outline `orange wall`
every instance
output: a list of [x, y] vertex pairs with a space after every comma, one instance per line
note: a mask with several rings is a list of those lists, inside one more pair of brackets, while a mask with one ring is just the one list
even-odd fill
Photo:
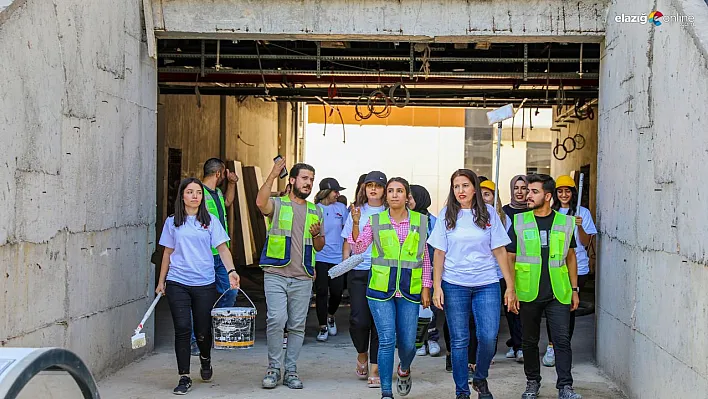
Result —
[[[392, 107], [390, 115], [386, 118], [380, 118], [375, 115], [368, 119], [359, 121], [355, 118], [355, 106], [338, 106], [345, 124], [362, 125], [379, 125], [418, 126], [445, 127], [464, 127], [465, 119], [465, 108], [438, 108], [410, 107], [402, 108]], [[325, 122], [325, 107], [326, 107], [327, 119], [327, 124], [341, 124], [340, 118], [336, 110], [330, 115], [330, 108], [319, 105], [310, 105], [308, 108], [308, 123], [321, 124]], [[368, 112], [365, 107], [360, 107], [361, 113]]]

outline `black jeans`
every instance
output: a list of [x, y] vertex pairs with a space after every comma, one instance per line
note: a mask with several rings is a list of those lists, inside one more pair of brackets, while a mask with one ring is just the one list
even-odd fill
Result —
[[573, 386], [573, 379], [571, 374], [572, 354], [569, 337], [570, 311], [570, 305], [563, 305], [555, 299], [548, 301], [520, 302], [520, 312], [523, 329], [523, 340], [522, 349], [524, 353], [524, 370], [528, 380], [541, 381], [539, 351], [538, 345], [540, 337], [540, 328], [541, 320], [544, 310], [551, 330], [551, 338], [554, 343], [556, 362], [556, 372], [558, 377], [556, 387], [560, 389], [567, 385]]
[[511, 337], [506, 342], [506, 346], [513, 349], [515, 352], [521, 349], [522, 345], [522, 325], [520, 315], [507, 311], [505, 306], [503, 306], [504, 300], [504, 295], [507, 287], [506, 282], [503, 278], [500, 279], [502, 304], [508, 325]]
[[331, 267], [336, 265], [324, 262], [316, 262], [316, 277], [315, 281], [316, 295], [316, 310], [319, 323], [320, 326], [326, 325], [327, 315], [334, 315], [341, 303], [344, 281], [343, 275], [333, 279], [329, 277], [328, 272]]
[[353, 343], [358, 353], [369, 353], [369, 362], [372, 364], [378, 364], [378, 358], [379, 340], [377, 330], [370, 311], [366, 294], [369, 272], [368, 270], [352, 270], [348, 272], [348, 279], [347, 283], [350, 296], [350, 335]]
[[[570, 317], [569, 338], [572, 342], [572, 337], [574, 332], [576, 319], [576, 311], [572, 311]], [[588, 278], [588, 275], [579, 275], [577, 280], [578, 284], [578, 287], [582, 290], [587, 282]], [[546, 323], [548, 338], [549, 336], [549, 343], [554, 343], [550, 339], [551, 335], [550, 328], [548, 321]]]
[[215, 283], [205, 286], [188, 286], [167, 280], [165, 292], [171, 312], [175, 331], [175, 349], [179, 375], [190, 374], [190, 358], [191, 354], [190, 343], [190, 338], [192, 330], [192, 316], [195, 334], [201, 357], [209, 359], [212, 345], [212, 333], [211, 310], [218, 297]]

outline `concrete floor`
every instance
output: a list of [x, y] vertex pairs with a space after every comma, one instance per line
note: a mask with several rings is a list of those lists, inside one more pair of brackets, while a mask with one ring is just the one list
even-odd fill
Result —
[[[342, 305], [337, 315], [339, 334], [325, 343], [316, 342], [317, 322], [314, 308], [309, 314], [306, 340], [298, 363], [300, 376], [306, 387], [302, 390], [293, 390], [280, 386], [273, 390], [264, 390], [259, 386], [267, 364], [263, 297], [261, 293], [255, 298], [260, 316], [257, 321], [257, 339], [255, 347], [247, 350], [213, 352], [214, 378], [210, 383], [198, 382], [198, 359], [192, 358], [194, 386], [189, 396], [196, 399], [217, 398], [273, 398], [282, 395], [287, 398], [329, 398], [335, 395], [338, 399], [355, 398], [380, 398], [380, 390], [368, 388], [365, 383], [354, 376], [355, 352], [348, 334], [348, 307]], [[158, 327], [154, 354], [123, 369], [99, 384], [103, 399], [150, 399], [174, 397], [171, 392], [177, 382], [176, 363], [173, 350], [172, 325], [168, 309], [161, 303], [156, 322]], [[621, 393], [592, 363], [594, 339], [594, 315], [579, 317], [573, 342], [575, 361], [573, 372], [576, 390], [588, 399], [623, 398]], [[413, 364], [413, 389], [408, 398], [454, 398], [454, 385], [451, 374], [446, 372], [444, 357], [426, 357], [417, 357]], [[495, 362], [490, 371], [489, 385], [496, 398], [518, 398], [525, 387], [525, 379], [522, 365], [504, 357], [506, 349], [504, 342], [508, 336], [506, 321], [502, 319], [500, 342]], [[557, 398], [554, 369], [542, 367], [542, 398]]]

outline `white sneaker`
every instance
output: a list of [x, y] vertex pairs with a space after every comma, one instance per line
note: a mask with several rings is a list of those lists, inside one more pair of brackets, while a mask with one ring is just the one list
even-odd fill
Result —
[[327, 326], [328, 332], [330, 336], [336, 336], [338, 331], [337, 330], [336, 323], [334, 317], [328, 317], [327, 320]]
[[544, 356], [543, 357], [543, 365], [547, 367], [554, 367], [555, 365], [555, 354], [553, 345], [547, 345], [547, 350]]
[[511, 359], [516, 357], [516, 354], [513, 348], [509, 348], [509, 350], [506, 354], [505, 357]]
[[427, 343], [428, 343], [428, 349], [430, 356], [435, 357], [440, 355], [441, 351], [441, 349], [438, 343], [439, 342], [429, 340]]
[[523, 363], [524, 361], [523, 351], [522, 350], [518, 350], [516, 354], [516, 361], [520, 363]]
[[322, 342], [326, 342], [328, 338], [329, 334], [328, 331], [328, 327], [322, 327], [319, 332], [316, 338], [317, 341]]
[[428, 352], [427, 353], [427, 348], [425, 344], [419, 348], [416, 352], [416, 356], [426, 356]]

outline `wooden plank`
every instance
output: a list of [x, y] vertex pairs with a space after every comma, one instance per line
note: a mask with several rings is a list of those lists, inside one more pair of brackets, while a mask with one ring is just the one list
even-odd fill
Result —
[[146, 33], [147, 44], [148, 50], [148, 56], [156, 60], [157, 59], [156, 44], [156, 40], [154, 30], [155, 30], [153, 16], [153, 8], [151, 0], [143, 0], [143, 10]]
[[[247, 166], [242, 168], [243, 170], [246, 196], [249, 209], [249, 213], [254, 239], [255, 248], [254, 257], [259, 257], [260, 254], [265, 243], [266, 231], [266, 225], [265, 218], [257, 207], [256, 204], [256, 198], [260, 187], [258, 184], [258, 180], [256, 168], [252, 166]], [[262, 180], [262, 175], [260, 179]]]
[[[255, 175], [258, 188], [262, 187], [264, 183], [264, 181], [262, 173], [259, 167], [258, 166], [254, 166]], [[267, 227], [269, 224], [268, 218], [267, 216], [263, 216], [265, 227], [265, 233], [267, 233]]]
[[229, 213], [233, 220], [232, 224], [230, 224], [232, 232], [232, 250], [237, 256], [240, 265], [253, 265], [253, 258], [250, 222], [245, 191], [242, 164], [238, 161], [228, 161], [227, 163], [229, 170], [237, 174], [238, 178], [236, 189], [236, 195]]

